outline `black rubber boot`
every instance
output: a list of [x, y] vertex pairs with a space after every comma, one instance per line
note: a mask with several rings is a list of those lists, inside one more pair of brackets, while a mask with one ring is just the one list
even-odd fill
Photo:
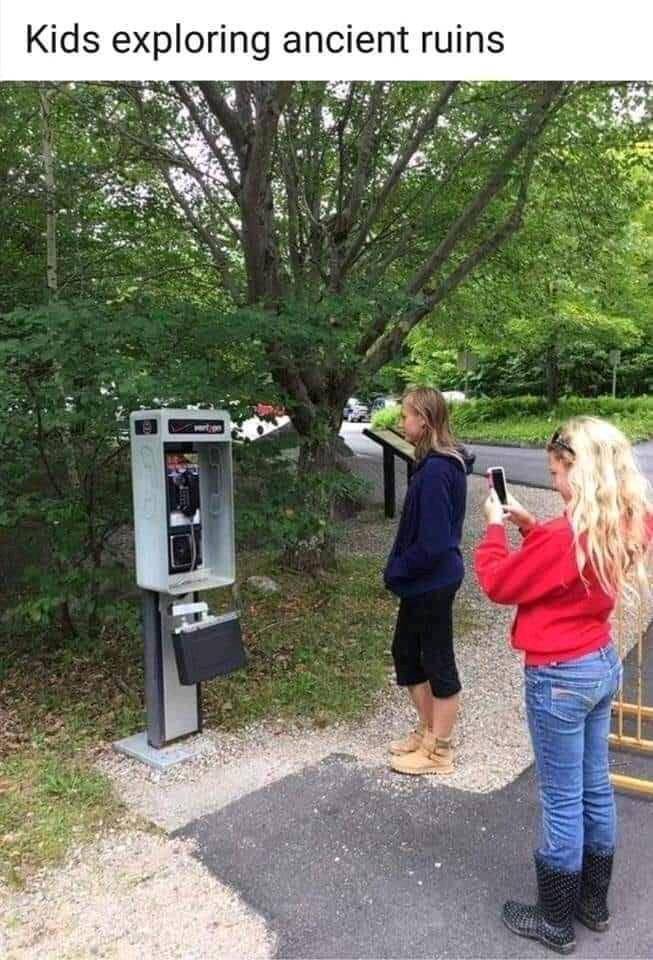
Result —
[[575, 937], [573, 925], [573, 918], [578, 903], [581, 873], [554, 870], [536, 856], [535, 860], [538, 890], [538, 904], [528, 905], [509, 900], [503, 907], [503, 919], [508, 929], [521, 936], [536, 940], [551, 949], [562, 954], [570, 954], [575, 947]]
[[607, 903], [607, 897], [612, 871], [614, 853], [592, 853], [586, 849], [584, 853], [579, 901], [576, 910], [576, 918], [590, 929], [599, 932], [603, 932], [608, 929], [610, 919]]

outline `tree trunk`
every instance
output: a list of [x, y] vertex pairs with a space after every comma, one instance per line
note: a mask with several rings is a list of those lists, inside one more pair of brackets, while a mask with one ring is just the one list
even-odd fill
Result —
[[555, 406], [559, 399], [560, 393], [561, 378], [560, 373], [558, 348], [556, 342], [548, 346], [546, 351], [545, 358], [547, 401], [547, 405], [551, 408]]
[[337, 463], [337, 428], [330, 435], [323, 437], [300, 437], [300, 448], [298, 464], [299, 475], [308, 477], [318, 475], [324, 472], [336, 469]]
[[56, 212], [57, 203], [53, 153], [53, 131], [50, 114], [51, 102], [51, 95], [49, 90], [45, 88], [40, 88], [39, 93], [41, 108], [43, 141], [42, 142], [42, 153], [44, 172], [46, 205], [46, 233], [47, 251], [46, 270], [48, 290], [52, 296], [56, 296], [58, 289]]
[[69, 642], [77, 637], [77, 631], [72, 617], [68, 600], [64, 600], [61, 604], [59, 609], [60, 615], [60, 624], [63, 635]]
[[[309, 429], [301, 418], [294, 422], [300, 437], [299, 457], [297, 469], [303, 508], [307, 507], [314, 514], [315, 531], [312, 535], [295, 542], [285, 551], [284, 560], [290, 568], [298, 572], [313, 573], [334, 568], [336, 564], [336, 541], [334, 529], [335, 521], [346, 512], [343, 497], [338, 494], [338, 474], [345, 475], [348, 471], [339, 454], [339, 429], [341, 421], [342, 403], [330, 407], [320, 408]], [[351, 516], [353, 506], [350, 502], [346, 507]]]
[[[45, 87], [39, 87], [39, 94], [41, 113], [42, 143], [42, 157], [45, 186], [46, 242], [46, 279], [50, 298], [54, 300], [58, 293], [57, 222], [57, 186], [55, 170], [55, 152], [54, 129], [51, 115], [52, 91]], [[70, 498], [80, 496], [81, 480], [77, 460], [77, 454], [69, 424], [64, 414], [61, 431], [61, 440], [68, 486], [70, 493], [64, 494]], [[72, 640], [77, 634], [74, 614], [69, 598], [61, 602], [60, 611], [60, 623], [65, 636]], [[53, 378], [62, 412], [64, 413], [69, 402], [60, 362], [55, 358], [53, 362]]]

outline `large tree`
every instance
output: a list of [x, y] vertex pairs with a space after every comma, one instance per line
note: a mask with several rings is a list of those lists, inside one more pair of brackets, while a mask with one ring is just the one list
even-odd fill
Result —
[[[433, 317], [419, 326], [409, 337], [412, 365], [406, 364], [403, 373], [410, 380], [438, 382], [438, 376], [458, 385], [465, 375], [455, 369], [455, 349], [467, 348], [487, 361], [470, 380], [513, 389], [519, 381], [527, 391], [541, 390], [552, 406], [572, 383], [584, 392], [606, 388], [611, 376], [607, 353], [614, 348], [633, 351], [650, 339], [652, 292], [650, 285], [650, 255], [652, 236], [647, 220], [653, 197], [649, 150], [643, 147], [618, 151], [590, 141], [549, 168], [546, 181], [532, 184], [523, 226], [518, 236], [478, 269], [469, 283], [460, 287]], [[514, 366], [514, 378], [506, 374]]]
[[119, 136], [134, 162], [159, 176], [214, 271], [216, 285], [229, 298], [233, 323], [242, 324], [243, 342], [256, 340], [266, 353], [270, 374], [301, 438], [300, 469], [319, 472], [332, 466], [343, 401], [361, 380], [372, 375], [398, 354], [408, 335], [422, 319], [441, 309], [449, 297], [520, 228], [532, 182], [543, 182], [563, 157], [578, 153], [587, 142], [619, 143], [629, 138], [637, 113], [631, 106], [637, 87], [563, 83], [394, 83], [182, 82], [79, 87], [69, 92], [102, 138]]
[[[82, 299], [103, 302], [145, 296], [160, 304], [181, 301], [217, 305], [225, 302], [224, 294], [206, 267], [206, 258], [186, 229], [185, 220], [158, 174], [148, 162], [137, 162], [118, 135], [98, 136], [96, 127], [88, 122], [88, 106], [84, 87], [66, 86], [62, 91], [49, 84], [0, 83], [0, 259], [0, 312], [45, 302], [53, 295], [46, 271], [46, 223], [49, 210], [51, 228], [56, 224], [57, 296], [64, 300]], [[43, 160], [43, 109], [46, 97], [51, 146], [51, 173], [56, 189], [48, 189]], [[112, 106], [96, 99], [95, 107], [108, 113]]]

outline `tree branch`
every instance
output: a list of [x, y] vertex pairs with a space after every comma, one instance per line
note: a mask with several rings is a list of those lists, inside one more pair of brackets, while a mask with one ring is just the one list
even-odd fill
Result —
[[227, 186], [234, 199], [238, 200], [240, 193], [240, 184], [233, 171], [224, 152], [219, 145], [216, 138], [209, 129], [197, 105], [182, 83], [172, 81], [171, 85], [180, 100], [184, 105], [196, 126], [202, 135], [206, 143], [217, 160], [227, 180]]
[[[366, 242], [357, 255], [352, 266], [360, 262], [370, 251], [388, 241], [395, 242], [393, 237], [398, 237], [394, 250], [383, 255], [381, 263], [391, 262], [400, 256], [405, 245], [405, 225], [402, 220], [424, 197], [426, 193], [430, 188], [428, 181], [425, 182], [393, 217], [390, 223]], [[450, 164], [447, 174], [437, 181], [437, 192], [441, 193], [443, 188], [452, 181], [456, 173], [460, 170], [464, 160], [469, 156], [480, 142], [489, 134], [491, 129], [489, 125], [485, 125], [476, 135], [468, 140], [464, 148]], [[376, 267], [372, 283], [378, 282], [382, 275], [381, 267]], [[426, 199], [424, 199], [423, 208], [426, 204]], [[411, 235], [416, 231], [412, 229]]]
[[245, 195], [244, 202], [254, 199], [262, 184], [271, 158], [272, 148], [277, 129], [279, 118], [292, 89], [292, 82], [281, 82], [277, 84], [263, 85], [257, 105], [257, 120], [254, 137], [250, 144], [246, 175], [243, 186]]
[[434, 129], [438, 120], [447, 104], [460, 84], [458, 80], [446, 84], [440, 95], [419, 124], [401, 154], [396, 160], [390, 173], [371, 206], [369, 211], [353, 240], [342, 263], [341, 269], [344, 274], [356, 257], [358, 252], [365, 242], [367, 235], [383, 209], [389, 197], [395, 188], [413, 156], [425, 139]]
[[373, 86], [368, 102], [367, 114], [361, 131], [357, 166], [353, 176], [347, 207], [349, 224], [353, 222], [359, 211], [365, 188], [368, 182], [370, 157], [374, 141], [374, 136], [378, 114], [380, 110], [384, 94], [384, 82], [376, 82]]
[[336, 207], [338, 215], [342, 214], [344, 199], [345, 153], [344, 140], [344, 133], [350, 117], [353, 105], [354, 96], [357, 85], [356, 81], [352, 81], [349, 86], [341, 117], [336, 124], [336, 128], [338, 147], [338, 175], [336, 181], [337, 202]]
[[252, 139], [248, 143], [247, 154], [243, 161], [241, 206], [243, 241], [247, 271], [249, 301], [253, 303], [260, 301], [274, 303], [280, 298], [282, 290], [278, 248], [274, 229], [273, 194], [269, 176], [279, 120], [292, 89], [293, 82], [257, 83], [256, 120]]
[[[285, 150], [281, 149], [280, 153], [282, 173], [283, 173], [286, 193], [288, 231], [288, 249], [291, 268], [295, 281], [300, 287], [303, 283], [303, 260], [300, 250], [300, 221], [301, 217], [297, 184], [292, 164]], [[289, 132], [286, 126], [286, 130], [289, 140]]]
[[478, 220], [491, 201], [500, 191], [509, 177], [512, 164], [528, 144], [540, 135], [552, 113], [550, 109], [556, 98], [564, 88], [563, 83], [551, 83], [537, 101], [535, 108], [518, 130], [485, 184], [450, 227], [444, 238], [425, 263], [415, 274], [407, 286], [407, 292], [412, 295], [417, 294], [432, 275], [442, 266], [459, 241]]
[[228, 104], [224, 97], [220, 94], [218, 84], [214, 81], [198, 82], [198, 86], [202, 92], [206, 102], [213, 115], [217, 118], [228, 137], [241, 166], [244, 162], [248, 139], [247, 134], [236, 113]]
[[[531, 146], [522, 176], [518, 196], [510, 214], [500, 226], [484, 241], [480, 244], [441, 282], [439, 286], [403, 317], [391, 328], [382, 333], [383, 321], [378, 326], [376, 332], [382, 334], [367, 347], [362, 366], [365, 374], [373, 373], [386, 363], [395, 355], [405, 338], [417, 323], [427, 315], [468, 277], [478, 266], [492, 255], [521, 225], [528, 194], [528, 188], [535, 157], [535, 149]], [[373, 334], [368, 338], [373, 341]], [[364, 342], [360, 347], [365, 348]]]
[[204, 226], [194, 212], [188, 200], [175, 185], [169, 171], [163, 164], [159, 164], [160, 171], [165, 180], [172, 195], [185, 214], [187, 220], [199, 238], [208, 248], [217, 272], [220, 277], [224, 287], [237, 304], [241, 298], [241, 292], [232, 276], [229, 260], [225, 253], [210, 231]]

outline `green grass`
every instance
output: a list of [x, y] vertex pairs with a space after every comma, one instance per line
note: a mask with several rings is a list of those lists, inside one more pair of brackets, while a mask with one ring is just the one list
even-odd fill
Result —
[[[571, 416], [586, 414], [605, 418], [621, 429], [633, 443], [653, 438], [653, 398], [627, 398], [614, 400], [609, 397], [594, 398], [567, 398], [548, 410], [543, 398], [533, 397], [474, 400], [451, 406], [452, 424], [457, 437], [462, 441], [496, 443], [506, 442], [531, 446], [544, 446], [555, 429]], [[383, 410], [373, 420], [374, 427], [385, 428], [397, 425], [399, 411]]]
[[[454, 428], [460, 440], [464, 442], [485, 442], [491, 444], [506, 443], [537, 447], [545, 446], [554, 431], [562, 422], [562, 418], [550, 417], [546, 418], [524, 417], [517, 421], [511, 422], [502, 421], [482, 423]], [[636, 443], [649, 439], [653, 436], [653, 424], [649, 426], [640, 421], [623, 418], [609, 417], [608, 419], [621, 429], [632, 442]]]
[[[103, 635], [96, 644], [81, 651], [47, 645], [47, 638], [8, 638], [0, 658], [0, 723], [0, 874], [18, 884], [35, 869], [58, 860], [73, 841], [81, 841], [126, 816], [108, 781], [93, 768], [93, 756], [98, 747], [144, 728], [141, 632], [133, 628], [121, 635]], [[273, 555], [254, 553], [238, 557], [241, 584], [252, 574], [272, 575], [281, 588], [278, 594], [264, 595], [242, 588], [244, 640], [248, 655], [247, 669], [202, 685], [205, 726], [233, 730], [251, 722], [277, 719], [313, 723], [320, 728], [340, 719], [364, 717], [381, 688], [387, 685], [391, 665], [390, 647], [397, 603], [383, 587], [381, 577], [382, 557], [344, 557], [335, 571], [313, 578], [280, 571]], [[471, 627], [471, 618], [458, 601], [455, 632], [462, 638]], [[225, 597], [217, 595], [212, 606], [225, 607]]]
[[114, 795], [108, 780], [82, 760], [65, 755], [65, 751], [53, 750], [43, 751], [33, 748], [0, 762], [0, 874], [10, 883], [19, 885], [32, 870], [60, 859], [73, 841], [82, 842], [109, 823], [117, 822], [123, 809]]
[[[342, 559], [337, 572], [313, 580], [267, 570], [281, 585], [281, 593], [263, 597], [245, 592], [246, 619], [245, 640], [249, 658], [247, 670], [203, 685], [203, 700], [208, 724], [232, 729], [263, 717], [302, 718], [323, 726], [337, 719], [353, 719], [364, 716], [378, 693], [388, 682], [388, 672], [392, 667], [390, 647], [398, 603], [382, 586], [380, 559], [366, 557]], [[463, 639], [473, 626], [473, 617], [459, 598], [456, 604], [455, 628], [457, 637]]]
[[[7, 636], [0, 659], [0, 876], [18, 884], [36, 868], [58, 861], [72, 841], [80, 841], [124, 816], [108, 782], [93, 767], [93, 752], [101, 745], [144, 728], [142, 642], [138, 629], [119, 635], [103, 635], [94, 646], [79, 651], [58, 647], [46, 638]], [[344, 560], [338, 571], [316, 579], [278, 572], [273, 556], [254, 554], [238, 558], [241, 582], [254, 573], [271, 575], [279, 582], [282, 593], [268, 597], [244, 590], [243, 627], [249, 659], [247, 670], [203, 685], [205, 725], [233, 729], [249, 722], [274, 717], [312, 721], [321, 726], [337, 718], [361, 715], [385, 681], [390, 663], [388, 651], [394, 604], [381, 586], [379, 560]]]
[[[476, 441], [491, 443], [505, 442], [528, 446], [544, 447], [550, 439], [554, 431], [567, 417], [554, 413], [548, 416], [524, 416], [511, 420], [492, 421], [471, 423], [457, 423], [454, 417], [454, 428], [458, 437], [463, 441], [471, 442]], [[647, 417], [609, 414], [606, 418], [621, 430], [634, 444], [649, 439], [653, 436], [653, 415]], [[594, 415], [590, 408], [586, 413]]]
[[281, 587], [280, 593], [265, 596], [245, 591], [243, 597], [245, 608], [245, 639], [249, 660], [247, 670], [204, 685], [202, 694], [208, 723], [230, 728], [269, 716], [310, 719], [321, 725], [337, 718], [351, 718], [362, 714], [385, 682], [390, 665], [389, 638], [395, 605], [381, 584], [379, 560], [344, 559], [336, 571], [315, 579], [277, 572], [260, 556], [258, 572], [273, 575]]

